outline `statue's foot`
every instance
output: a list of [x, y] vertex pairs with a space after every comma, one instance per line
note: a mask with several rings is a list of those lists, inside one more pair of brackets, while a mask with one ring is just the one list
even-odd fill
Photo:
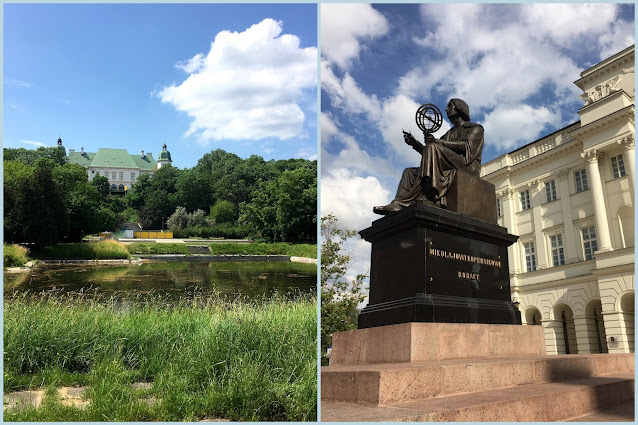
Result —
[[393, 200], [390, 204], [383, 206], [376, 206], [373, 208], [373, 212], [377, 214], [384, 215], [386, 215], [400, 210], [404, 207], [402, 205], [394, 201]]

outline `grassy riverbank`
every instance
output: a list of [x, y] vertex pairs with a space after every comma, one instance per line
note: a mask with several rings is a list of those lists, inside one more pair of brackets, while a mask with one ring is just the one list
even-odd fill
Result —
[[104, 241], [85, 243], [70, 243], [60, 244], [44, 248], [33, 253], [36, 258], [41, 259], [70, 260], [118, 259], [126, 259], [130, 258], [130, 254], [125, 245], [114, 240], [102, 240]]
[[[150, 255], [173, 254], [189, 255], [187, 243], [152, 243], [136, 242], [128, 244], [124, 244], [114, 240], [106, 240], [97, 242], [60, 244], [42, 249], [31, 254], [34, 258], [45, 260], [86, 260], [109, 259], [127, 259], [134, 255]], [[317, 258], [317, 246], [310, 244], [264, 243], [210, 243], [211, 255], [283, 255], [300, 257]], [[4, 245], [4, 261], [5, 267], [22, 266], [29, 260], [27, 250], [19, 245]]]
[[[316, 302], [305, 299], [294, 301], [273, 300], [257, 303], [225, 303], [216, 299], [183, 300], [172, 306], [161, 300], [127, 303], [125, 308], [113, 301], [101, 302], [77, 296], [44, 295], [38, 298], [23, 296], [4, 300], [4, 392], [46, 386], [45, 400], [40, 408], [5, 412], [4, 421], [176, 421], [218, 418], [246, 421], [316, 421], [317, 378], [316, 359]], [[80, 385], [88, 387], [89, 406], [82, 409], [62, 405], [57, 399], [53, 387]], [[152, 382], [152, 388], [143, 390], [130, 387], [135, 382]]]

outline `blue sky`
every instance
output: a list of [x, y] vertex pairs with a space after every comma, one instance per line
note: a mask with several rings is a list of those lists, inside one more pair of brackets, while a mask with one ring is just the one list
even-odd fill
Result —
[[246, 157], [255, 154], [271, 159], [298, 157], [317, 159], [317, 5], [265, 4], [4, 4], [4, 114], [3, 143], [5, 147], [23, 147], [54, 146], [60, 135], [67, 149], [94, 151], [101, 147], [123, 148], [134, 154], [142, 150], [158, 155], [165, 141], [177, 167], [191, 167], [206, 153], [218, 148]]
[[[359, 230], [368, 227], [378, 216], [372, 213], [372, 206], [386, 204], [393, 198], [403, 169], [419, 165], [418, 153], [404, 143], [401, 130], [409, 130], [422, 141], [423, 137], [414, 120], [415, 111], [422, 103], [435, 103], [443, 112], [449, 98], [462, 98], [469, 104], [472, 121], [481, 123], [486, 131], [483, 163], [579, 120], [577, 111], [582, 107], [581, 92], [573, 83], [585, 69], [634, 44], [634, 6], [617, 4], [569, 4], [384, 4], [330, 4], [321, 6], [321, 200], [322, 215], [334, 213], [345, 228]], [[367, 273], [369, 265], [370, 243], [354, 238], [346, 247], [357, 254], [349, 274]], [[444, 125], [435, 135], [440, 137], [450, 126], [443, 113]]]

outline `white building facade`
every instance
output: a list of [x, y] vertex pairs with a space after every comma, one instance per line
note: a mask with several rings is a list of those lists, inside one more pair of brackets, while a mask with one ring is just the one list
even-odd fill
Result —
[[509, 248], [509, 263], [513, 302], [518, 302], [524, 325], [540, 325], [544, 327], [548, 354], [616, 352], [634, 352], [634, 274], [635, 124], [634, 120], [635, 98], [635, 50], [632, 46], [584, 71], [575, 83], [583, 92], [584, 105], [579, 111], [580, 121], [484, 164], [481, 171], [482, 178], [496, 186], [498, 223], [520, 239]]

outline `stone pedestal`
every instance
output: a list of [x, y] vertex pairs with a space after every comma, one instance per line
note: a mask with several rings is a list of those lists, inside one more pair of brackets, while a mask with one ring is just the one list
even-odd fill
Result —
[[369, 304], [363, 309], [359, 317], [359, 329], [411, 322], [478, 323], [495, 324], [522, 324], [519, 309], [511, 301], [507, 247], [517, 240], [517, 236], [508, 234], [506, 229], [493, 223], [418, 203], [373, 222], [371, 227], [360, 232], [361, 236], [372, 245]]

